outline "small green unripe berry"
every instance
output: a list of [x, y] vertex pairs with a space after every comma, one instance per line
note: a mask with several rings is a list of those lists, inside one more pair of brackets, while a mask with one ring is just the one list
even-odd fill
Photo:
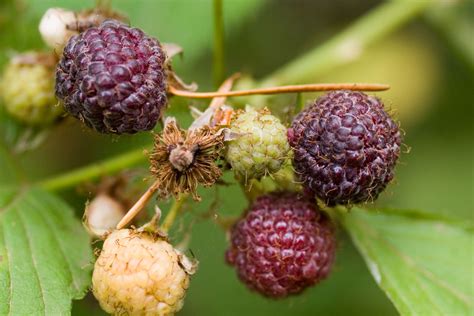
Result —
[[245, 179], [258, 179], [266, 175], [277, 172], [288, 157], [289, 147], [286, 136], [287, 129], [278, 118], [270, 114], [268, 110], [257, 111], [251, 107], [247, 105], [245, 112], [239, 113], [237, 117], [231, 124], [231, 131], [240, 136], [236, 139], [229, 142], [226, 157], [237, 177]]
[[26, 64], [19, 62], [14, 58], [6, 67], [1, 83], [0, 89], [7, 112], [17, 119], [30, 125], [46, 125], [51, 123], [63, 113], [63, 108], [59, 106], [54, 94], [54, 72], [50, 67], [40, 64]]

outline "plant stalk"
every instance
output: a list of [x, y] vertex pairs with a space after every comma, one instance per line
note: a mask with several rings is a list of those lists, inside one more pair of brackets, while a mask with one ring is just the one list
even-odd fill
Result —
[[38, 185], [44, 189], [50, 191], [54, 191], [74, 186], [83, 182], [86, 181], [98, 178], [104, 175], [120, 171], [125, 168], [133, 166], [145, 161], [147, 159], [143, 149], [136, 149], [103, 161], [96, 163], [74, 170], [65, 173], [39, 182]]
[[336, 84], [315, 84], [293, 85], [273, 87], [235, 91], [219, 92], [196, 92], [181, 90], [172, 86], [168, 86], [168, 91], [172, 94], [183, 97], [200, 99], [204, 98], [231, 97], [253, 95], [279, 94], [283, 93], [308, 92], [322, 91], [339, 90], [375, 91], [380, 91], [387, 90], [391, 87], [389, 85], [381, 84], [354, 83], [338, 83]]
[[188, 195], [186, 194], [182, 194], [176, 198], [169, 211], [164, 219], [160, 229], [162, 232], [167, 233], [172, 226], [177, 216], [180, 212], [184, 204], [188, 197]]
[[224, 39], [224, 30], [223, 9], [223, 5], [222, 0], [214, 0], [213, 3], [214, 36], [213, 59], [213, 64], [214, 78], [215, 86], [218, 87], [224, 79], [225, 73], [225, 62]]
[[159, 182], [155, 181], [140, 198], [130, 209], [124, 216], [117, 225], [115, 229], [121, 229], [124, 227], [133, 220], [138, 213], [143, 209], [152, 197], [157, 190], [159, 186]]
[[412, 1], [401, 0], [399, 1], [387, 1], [360, 18], [343, 31], [326, 42], [275, 71], [259, 82], [259, 86], [266, 87], [309, 81], [314, 81], [315, 78], [326, 73], [335, 68], [355, 60], [361, 55], [368, 46], [394, 31], [415, 17], [429, 7], [433, 5], [433, 1], [426, 0]]
[[[302, 82], [314, 78], [355, 59], [366, 47], [392, 32], [418, 15], [431, 5], [431, 1], [401, 1], [389, 1], [382, 4], [358, 20], [344, 31], [327, 42], [284, 66], [263, 79], [258, 85], [264, 87], [286, 84], [292, 82]], [[46, 190], [53, 191], [73, 186], [84, 181], [99, 177], [104, 174], [118, 171], [146, 160], [141, 150], [135, 150], [96, 164], [77, 169], [43, 181], [38, 184]]]

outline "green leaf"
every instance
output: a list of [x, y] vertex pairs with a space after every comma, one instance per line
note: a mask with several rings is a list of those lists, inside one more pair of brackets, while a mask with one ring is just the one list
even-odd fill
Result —
[[340, 218], [366, 262], [377, 284], [382, 288], [402, 315], [467, 315], [472, 312], [473, 304], [472, 271], [473, 263], [472, 252], [473, 232], [472, 227], [468, 224], [416, 211], [390, 210], [371, 211], [356, 208], [347, 214], [342, 214]]
[[92, 268], [92, 252], [89, 245], [89, 238], [83, 229], [79, 220], [75, 219], [71, 208], [55, 196], [36, 188], [15, 190], [11, 188], [0, 187], [0, 315], [62, 315], [69, 314], [71, 309], [71, 299], [80, 299], [85, 295], [91, 279], [90, 273]]

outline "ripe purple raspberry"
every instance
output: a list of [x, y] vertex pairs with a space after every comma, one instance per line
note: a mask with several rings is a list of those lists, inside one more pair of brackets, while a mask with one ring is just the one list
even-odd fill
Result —
[[383, 103], [377, 98], [360, 92], [346, 91], [336, 91], [326, 94], [318, 99], [295, 118], [288, 132], [289, 142], [294, 151], [294, 164], [296, 171], [307, 190], [311, 191], [328, 205], [360, 203], [375, 200], [393, 178], [393, 171], [400, 153], [401, 137], [399, 127], [384, 109]]
[[281, 298], [300, 293], [306, 288], [317, 283], [329, 274], [334, 258], [336, 245], [333, 226], [326, 215], [315, 208], [315, 204], [309, 200], [299, 199], [296, 194], [286, 193], [284, 194], [272, 194], [259, 197], [253, 204], [244, 217], [235, 224], [231, 232], [231, 244], [226, 253], [226, 259], [228, 263], [236, 267], [239, 278], [251, 289], [271, 298]]
[[167, 102], [165, 64], [166, 55], [159, 42], [155, 39], [148, 36], [138, 29], [129, 27], [115, 20], [104, 21], [100, 26], [90, 28], [83, 32], [70, 38], [64, 51], [56, 72], [56, 96], [63, 101], [66, 109], [71, 115], [83, 121], [89, 126], [100, 132], [122, 134], [149, 130], [153, 128], [160, 117], [161, 113]]

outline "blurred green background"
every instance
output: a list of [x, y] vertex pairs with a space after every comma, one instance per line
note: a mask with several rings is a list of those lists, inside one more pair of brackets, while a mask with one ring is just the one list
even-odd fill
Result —
[[[450, 4], [432, 1], [425, 13], [361, 52], [357, 60], [310, 78], [314, 82], [378, 82], [391, 84], [392, 89], [379, 95], [400, 120], [406, 135], [404, 142], [410, 150], [401, 157], [395, 181], [377, 203], [386, 206], [424, 210], [473, 221], [473, 124], [474, 52], [473, 1]], [[330, 278], [299, 296], [279, 301], [268, 300], [248, 291], [237, 279], [233, 270], [225, 264], [223, 258], [226, 245], [226, 234], [210, 220], [199, 220], [195, 214], [206, 212], [215, 194], [213, 189], [202, 192], [204, 203], [188, 205], [188, 211], [181, 220], [186, 223], [193, 221], [191, 249], [200, 262], [199, 271], [193, 278], [182, 315], [396, 315], [396, 310], [374, 282], [361, 258], [345, 234], [341, 231], [336, 265]], [[243, 71], [259, 79], [330, 38], [382, 2], [373, 0], [354, 1], [350, 0], [315, 1], [311, 0], [224, 0], [226, 74]], [[177, 43], [184, 48], [184, 58], [176, 58], [175, 69], [185, 80], [198, 82], [201, 90], [213, 89], [212, 66], [212, 0], [113, 0], [114, 8], [129, 15], [132, 25], [140, 27], [163, 42]], [[151, 147], [150, 133], [120, 137], [99, 135], [88, 130], [73, 120], [68, 120], [54, 131], [41, 147], [21, 158], [31, 179], [40, 179], [134, 148]], [[56, 6], [74, 9], [91, 7], [95, 2], [80, 0], [0, 0], [0, 68], [12, 53], [44, 47], [37, 31], [38, 20], [47, 8]], [[221, 197], [218, 210], [221, 214], [239, 214], [246, 206], [245, 199], [238, 186], [234, 184], [219, 190]], [[190, 122], [187, 106], [205, 107], [206, 103], [174, 99], [169, 114], [178, 116], [184, 125]], [[85, 300], [74, 303], [73, 315], [101, 315], [100, 310], [92, 297], [88, 296]], [[60, 192], [81, 215], [86, 198], [71, 190]], [[294, 102], [294, 95], [270, 99], [274, 107]], [[178, 229], [171, 235], [178, 242], [183, 234], [177, 224]], [[231, 175], [226, 175], [226, 179], [233, 183]], [[304, 95], [308, 100], [314, 95]]]

